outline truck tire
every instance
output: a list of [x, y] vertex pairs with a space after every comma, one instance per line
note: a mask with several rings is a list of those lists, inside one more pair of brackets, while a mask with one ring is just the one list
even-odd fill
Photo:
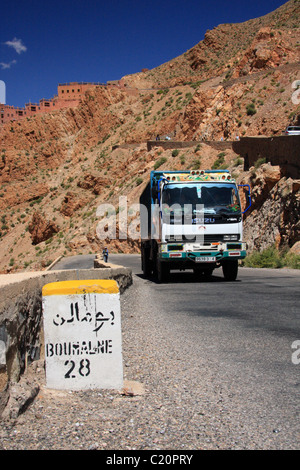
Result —
[[238, 260], [229, 260], [231, 261], [226, 261], [222, 264], [222, 268], [225, 281], [235, 281], [237, 277], [238, 271]]
[[142, 269], [144, 277], [150, 277], [152, 272], [152, 262], [149, 258], [150, 253], [150, 249], [145, 247], [143, 247], [142, 250], [142, 257], [141, 255], [142, 261]]
[[170, 268], [168, 263], [164, 262], [162, 262], [159, 260], [157, 260], [157, 279], [159, 283], [163, 282], [167, 282], [169, 277], [170, 272]]

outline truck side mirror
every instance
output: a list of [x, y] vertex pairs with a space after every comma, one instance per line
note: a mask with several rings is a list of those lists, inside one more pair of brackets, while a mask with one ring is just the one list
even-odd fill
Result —
[[237, 186], [240, 188], [246, 188], [246, 191], [244, 190], [245, 195], [246, 199], [246, 209], [241, 213], [243, 214], [251, 207], [252, 203], [251, 196], [250, 185], [241, 185], [241, 184]]
[[158, 189], [156, 185], [152, 187], [152, 194], [153, 200], [156, 200], [158, 197]]

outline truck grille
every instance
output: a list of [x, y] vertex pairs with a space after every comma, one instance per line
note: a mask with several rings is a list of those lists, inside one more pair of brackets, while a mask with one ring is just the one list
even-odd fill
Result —
[[[168, 242], [186, 242], [195, 243], [193, 242], [200, 243], [206, 245], [213, 243], [219, 242], [223, 242], [224, 240], [224, 235], [227, 235], [225, 234], [211, 234], [209, 235], [199, 235], [192, 237], [193, 236], [178, 235], [174, 236], [170, 235], [166, 240]], [[237, 238], [237, 242], [240, 238], [238, 234]]]

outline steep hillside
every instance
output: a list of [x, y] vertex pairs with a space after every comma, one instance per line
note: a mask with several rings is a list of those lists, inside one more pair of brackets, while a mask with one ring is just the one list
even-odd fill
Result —
[[[167, 87], [190, 82], [195, 83], [215, 77], [221, 77], [225, 78], [243, 76], [260, 70], [264, 68], [299, 61], [299, 21], [300, 7], [299, 0], [291, 0], [274, 11], [264, 16], [241, 23], [222, 24], [206, 32], [204, 39], [185, 53], [154, 69], [129, 76], [124, 77], [127, 82], [139, 88], [160, 87]], [[269, 30], [269, 34], [264, 32]]]
[[[181, 57], [150, 71], [125, 77], [130, 89], [98, 87], [88, 92], [79, 107], [7, 124], [0, 130], [0, 272], [42, 269], [61, 255], [98, 252], [104, 244], [116, 251], [134, 252], [138, 250], [138, 240], [101, 240], [97, 235], [97, 226], [115, 208], [118, 215], [124, 213], [118, 206], [121, 195], [128, 197], [128, 208], [136, 202], [149, 177], [149, 172], [155, 167], [174, 169], [210, 168], [214, 164], [230, 167], [237, 177], [247, 179], [251, 173], [244, 175], [242, 161], [229, 147], [223, 153], [209, 145], [209, 141], [234, 140], [236, 136], [281, 134], [286, 125], [297, 120], [300, 114], [300, 106], [291, 102], [292, 84], [299, 77], [299, 2], [292, 0], [273, 13], [240, 25], [222, 25], [207, 33], [204, 40]], [[175, 152], [156, 147], [147, 152], [146, 141], [154, 138], [158, 133], [162, 138], [168, 134], [173, 140], [195, 141], [195, 146]], [[278, 243], [290, 245], [295, 242], [295, 230], [291, 229]], [[128, 219], [136, 223], [136, 214], [133, 207], [128, 213]], [[102, 204], [112, 204], [102, 214], [99, 208]], [[251, 181], [258, 192], [260, 182], [252, 177]], [[284, 210], [289, 210], [288, 200]]]

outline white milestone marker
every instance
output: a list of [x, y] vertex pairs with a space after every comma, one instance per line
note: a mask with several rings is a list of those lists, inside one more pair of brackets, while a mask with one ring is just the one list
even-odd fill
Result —
[[122, 346], [120, 302], [119, 288], [115, 280], [81, 280], [73, 281], [56, 282], [45, 285], [42, 290], [46, 372], [46, 384], [47, 388], [72, 390], [93, 389], [123, 389]]

